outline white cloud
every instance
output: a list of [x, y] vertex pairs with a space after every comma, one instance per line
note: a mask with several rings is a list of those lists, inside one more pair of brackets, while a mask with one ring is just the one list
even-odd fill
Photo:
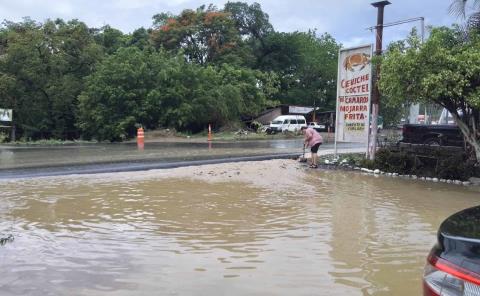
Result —
[[360, 37], [354, 37], [343, 41], [341, 40], [338, 42], [342, 43], [342, 47], [345, 48], [355, 47], [363, 45], [371, 44], [373, 43], [372, 40], [374, 38]]

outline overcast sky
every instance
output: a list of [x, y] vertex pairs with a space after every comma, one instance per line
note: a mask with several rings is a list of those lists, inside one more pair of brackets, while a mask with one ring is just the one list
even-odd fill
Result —
[[[78, 19], [85, 22], [92, 27], [100, 27], [106, 24], [126, 32], [130, 32], [139, 27], [150, 28], [152, 15], [161, 12], [167, 12], [178, 13], [184, 9], [193, 9], [203, 4], [213, 3], [221, 8], [228, 1], [212, 0], [208, 1], [194, 0], [0, 0], [0, 20], [20, 21], [23, 17], [28, 16], [37, 21], [43, 21], [48, 18]], [[328, 32], [336, 39], [347, 47], [374, 42], [374, 34], [365, 29], [375, 24], [376, 20], [376, 9], [369, 4], [374, 1], [364, 0], [259, 0], [246, 2], [257, 2], [261, 4], [264, 11], [269, 14], [271, 22], [276, 30], [286, 32], [316, 29], [319, 33]], [[427, 26], [450, 25], [458, 20], [454, 17], [448, 14], [448, 8], [452, 0], [389, 0], [393, 3], [385, 9], [385, 22], [389, 22], [421, 16], [425, 17]], [[412, 23], [385, 29], [384, 35], [386, 42], [403, 38], [408, 34], [412, 27], [419, 24]]]

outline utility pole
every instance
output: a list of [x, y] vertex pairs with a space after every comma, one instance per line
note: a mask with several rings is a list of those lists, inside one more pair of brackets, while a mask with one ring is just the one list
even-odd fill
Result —
[[314, 97], [313, 106], [313, 112], [312, 121], [315, 122], [316, 122], [316, 100]]
[[[380, 98], [380, 93], [378, 87], [378, 82], [380, 75], [380, 65], [377, 63], [374, 77], [372, 93], [372, 103], [371, 126], [370, 144], [369, 151], [369, 157], [371, 160], [375, 159], [375, 155], [377, 146], [378, 119]], [[385, 6], [391, 4], [389, 1], [381, 1], [372, 3], [372, 4], [377, 10], [376, 40], [376, 45], [375, 56], [381, 56], [382, 52], [383, 30], [384, 14], [384, 10]]]
[[[417, 17], [413, 18], [405, 19], [383, 24], [383, 28], [400, 25], [408, 23], [420, 21], [421, 43], [423, 44], [425, 40], [425, 18], [423, 17]], [[419, 104], [415, 104], [410, 106], [408, 119], [409, 119], [408, 123], [412, 124], [413, 123], [418, 123], [418, 117], [420, 109], [420, 105]], [[368, 28], [366, 29], [372, 31], [377, 28], [375, 27], [377, 26], [373, 26]]]

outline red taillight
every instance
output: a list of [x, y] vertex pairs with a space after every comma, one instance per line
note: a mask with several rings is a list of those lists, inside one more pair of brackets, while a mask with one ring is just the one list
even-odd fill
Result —
[[428, 259], [427, 265], [425, 269], [424, 282], [424, 296], [480, 296], [480, 275], [457, 266], [432, 254], [431, 254]]
[[423, 295], [426, 296], [437, 296], [441, 295], [439, 294], [430, 287], [428, 283], [424, 280], [423, 283], [423, 291], [424, 291]]

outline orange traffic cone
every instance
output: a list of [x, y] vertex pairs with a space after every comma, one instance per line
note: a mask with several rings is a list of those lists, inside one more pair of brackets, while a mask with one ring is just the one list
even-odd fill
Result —
[[208, 141], [212, 141], [213, 139], [211, 127], [211, 124], [209, 124], [208, 129]]
[[137, 129], [137, 145], [138, 149], [143, 150], [144, 146], [144, 129], [141, 127]]

